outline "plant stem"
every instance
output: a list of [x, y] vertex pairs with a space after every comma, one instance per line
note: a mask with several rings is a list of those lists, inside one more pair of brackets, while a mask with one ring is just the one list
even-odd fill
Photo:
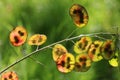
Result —
[[67, 41], [73, 40], [79, 38], [83, 36], [91, 36], [101, 34], [105, 34], [103, 35], [108, 34], [110, 35], [112, 33], [95, 33], [93, 34], [82, 34], [78, 36], [73, 37], [64, 39], [60, 41], [53, 43], [49, 45], [36, 50], [28, 54], [14, 62], [6, 67], [2, 70], [1, 69], [0, 74], [2, 74], [4, 72], [18, 63], [24, 60], [37, 53], [38, 52], [53, 46], [56, 44], [61, 43]]

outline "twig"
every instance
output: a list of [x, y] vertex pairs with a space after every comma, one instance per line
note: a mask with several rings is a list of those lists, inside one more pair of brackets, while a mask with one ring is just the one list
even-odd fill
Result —
[[0, 75], [1, 74], [13, 66], [22, 61], [26, 59], [40, 51], [44, 50], [55, 45], [56, 44], [60, 43], [71, 40], [79, 38], [85, 36], [89, 36], [103, 34], [107, 34], [111, 35], [111, 33], [96, 33], [92, 34], [82, 34], [78, 36], [73, 37], [64, 39], [60, 41], [53, 43], [47, 46], [41, 48], [30, 53], [19, 59], [6, 67], [2, 70], [0, 71]]

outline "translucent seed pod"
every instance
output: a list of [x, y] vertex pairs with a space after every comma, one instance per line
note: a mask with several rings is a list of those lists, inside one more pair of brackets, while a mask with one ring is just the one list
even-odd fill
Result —
[[103, 59], [100, 49], [103, 43], [102, 41], [94, 41], [90, 46], [89, 51], [88, 49], [88, 54], [92, 61], [96, 62], [102, 60]]
[[6, 72], [3, 74], [2, 75], [0, 80], [19, 80], [18, 75], [13, 71], [8, 71], [10, 72]]
[[53, 48], [52, 52], [53, 60], [56, 61], [57, 61], [58, 58], [62, 55], [68, 53], [67, 49], [61, 44], [56, 44]]
[[74, 70], [80, 72], [84, 72], [88, 71], [91, 66], [92, 62], [90, 58], [87, 54], [80, 54], [76, 56], [76, 61]]
[[20, 46], [25, 43], [25, 42], [27, 38], [27, 32], [25, 28], [21, 26], [17, 26], [17, 27], [13, 29], [10, 33], [9, 38], [10, 41], [13, 46]]
[[58, 71], [63, 72], [61, 73], [66, 73], [71, 72], [74, 68], [75, 61], [74, 57], [71, 53], [67, 53], [62, 55], [61, 55], [56, 62], [57, 67]]
[[73, 20], [75, 25], [80, 28], [85, 26], [88, 22], [89, 18], [88, 14], [85, 8], [81, 5], [77, 4], [73, 4], [69, 11], [70, 15], [71, 16]]
[[118, 67], [118, 52], [116, 52], [112, 59], [109, 60], [109, 64], [113, 67]]
[[112, 40], [108, 40], [104, 42], [101, 49], [102, 55], [104, 59], [108, 60], [112, 58], [115, 54], [115, 45], [113, 41]]
[[41, 45], [45, 43], [47, 39], [47, 36], [43, 34], [35, 34], [33, 35], [29, 38], [28, 43], [30, 45], [37, 45], [37, 46]]
[[75, 53], [79, 54], [87, 51], [92, 42], [92, 41], [90, 37], [82, 37], [81, 39], [74, 44], [74, 49]]

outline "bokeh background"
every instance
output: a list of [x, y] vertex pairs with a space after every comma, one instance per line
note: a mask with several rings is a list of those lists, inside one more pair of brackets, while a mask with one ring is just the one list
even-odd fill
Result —
[[[120, 27], [120, 0], [0, 0], [0, 70], [4, 69], [5, 67], [24, 56], [26, 52], [26, 54], [28, 54], [36, 49], [36, 46], [30, 46], [26, 43], [21, 47], [15, 47], [10, 44], [9, 39], [9, 34], [12, 29], [17, 26], [20, 25], [24, 26], [27, 30], [28, 34], [28, 37], [36, 33], [44, 34], [47, 35], [48, 39], [46, 43], [43, 45], [39, 47], [42, 47], [48, 45], [60, 40], [67, 38], [71, 32], [77, 28], [74, 24], [69, 14], [69, 9], [72, 5], [76, 3], [80, 4], [84, 6], [88, 12], [89, 16], [89, 20], [88, 24], [84, 27], [80, 29], [79, 29], [70, 36], [76, 36], [81, 34], [85, 34], [99, 32], [106, 32], [115, 33], [116, 31], [117, 30], [113, 27]], [[75, 72], [73, 71], [67, 74], [62, 73], [57, 70], [56, 65], [52, 58], [52, 50], [51, 48], [44, 50], [43, 50], [32, 56], [34, 58], [38, 61], [44, 64], [45, 65], [42, 65], [33, 60], [29, 58], [15, 65], [6, 71], [15, 71], [18, 75], [20, 80], [120, 80], [120, 71], [116, 68], [111, 67], [106, 60], [103, 60], [92, 64], [91, 68], [86, 72]], [[66, 42], [62, 43], [68, 50], [72, 52], [73, 43], [69, 42]]]

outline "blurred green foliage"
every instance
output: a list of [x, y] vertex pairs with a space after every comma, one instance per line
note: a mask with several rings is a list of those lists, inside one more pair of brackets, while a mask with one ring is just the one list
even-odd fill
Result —
[[[33, 34], [35, 33], [46, 34], [48, 38], [47, 42], [43, 45], [39, 47], [42, 47], [60, 40], [67, 38], [67, 37], [72, 31], [76, 29], [76, 27], [73, 22], [69, 14], [69, 8], [70, 8], [72, 4], [77, 3], [82, 5], [87, 9], [89, 16], [89, 21], [87, 25], [83, 28], [80, 29], [75, 32], [72, 36], [74, 36], [85, 33], [103, 32], [116, 32], [116, 30], [113, 30], [113, 27], [118, 26], [119, 28], [120, 24], [120, 10], [119, 3], [120, 5], [120, 0], [0, 0], [0, 70], [1, 70], [18, 59], [24, 56], [24, 53], [29, 53], [35, 50], [36, 46], [28, 46], [27, 44], [23, 44], [25, 45], [21, 47], [16, 47], [12, 46], [9, 42], [9, 34], [11, 30], [15, 27], [19, 25], [23, 25], [27, 30], [29, 35], [27, 36], [29, 37]], [[14, 70], [19, 76], [20, 80], [120, 80], [119, 76], [119, 72], [118, 68], [112, 68], [105, 59], [99, 62], [93, 63], [89, 71], [85, 72], [72, 72], [67, 74], [63, 74], [58, 71], [54, 62], [52, 59], [52, 57], [51, 53], [52, 49], [47, 49], [42, 51], [41, 51], [34, 55], [32, 57], [44, 64], [46, 66], [43, 66], [37, 63], [31, 59], [29, 58], [19, 63], [8, 70]], [[69, 52], [72, 48], [72, 43], [68, 42], [63, 44], [65, 45], [69, 45], [70, 46], [66, 46]]]

